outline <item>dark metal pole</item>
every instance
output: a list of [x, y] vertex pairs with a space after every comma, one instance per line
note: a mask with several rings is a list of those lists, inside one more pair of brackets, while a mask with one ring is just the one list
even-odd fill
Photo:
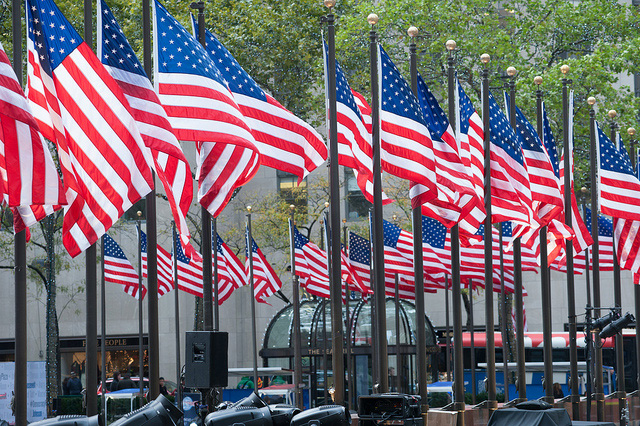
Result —
[[341, 250], [339, 234], [340, 224], [340, 196], [338, 151], [337, 108], [335, 42], [335, 17], [331, 8], [326, 18], [327, 26], [328, 61], [329, 121], [329, 150], [330, 154], [329, 171], [330, 204], [329, 208], [330, 216], [329, 228], [331, 231], [330, 238], [327, 242], [331, 249], [330, 261], [331, 265], [330, 272], [331, 326], [332, 340], [332, 362], [334, 385], [334, 402], [340, 405], [344, 403], [345, 392], [344, 379], [344, 341], [341, 294], [342, 290], [341, 267]]
[[490, 142], [489, 84], [489, 75], [488, 64], [491, 57], [487, 54], [483, 54], [480, 59], [484, 65], [482, 72], [482, 113], [484, 133], [484, 189], [486, 218], [484, 223], [485, 273], [485, 301], [486, 335], [487, 374], [486, 379], [487, 399], [486, 406], [492, 412], [497, 409], [496, 392], [495, 350], [494, 327], [493, 283], [492, 234], [491, 215]]
[[[346, 282], [345, 281], [346, 291], [346, 316], [345, 321], [347, 353], [347, 378], [348, 400], [348, 405], [349, 409], [353, 409], [354, 393], [353, 361], [352, 352], [351, 329], [352, 317], [350, 305], [350, 291]], [[348, 246], [346, 219], [343, 219], [343, 243], [346, 248], [348, 248]]]
[[472, 404], [475, 405], [476, 403], [477, 388], [476, 375], [475, 340], [474, 314], [472, 293], [473, 289], [473, 283], [471, 279], [469, 281], [469, 313], [471, 352], [470, 358], [471, 368], [471, 392]]
[[[570, 384], [572, 411], [572, 418], [578, 421], [580, 417], [579, 402], [580, 399], [578, 385], [577, 350], [577, 332], [575, 302], [575, 283], [573, 255], [573, 243], [565, 244], [566, 251], [568, 315], [569, 329], [570, 373]], [[569, 154], [569, 146], [573, 142], [569, 140], [572, 129], [570, 129], [569, 114], [573, 114], [573, 111], [569, 111], [569, 99], [568, 86], [572, 82], [565, 77], [569, 70], [568, 65], [562, 65], [561, 70], [565, 76], [562, 80], [563, 94], [563, 134], [564, 152]], [[572, 227], [572, 216], [571, 179], [572, 175], [570, 167], [571, 163], [571, 159], [570, 155], [564, 155], [564, 189], [565, 223], [568, 227]]]
[[[149, 398], [154, 399], [158, 397], [160, 388], [159, 379], [160, 346], [159, 333], [158, 302], [157, 257], [157, 230], [156, 207], [156, 191], [153, 189], [146, 197], [146, 209], [147, 255], [148, 319], [148, 327], [149, 343], [148, 347], [149, 381]], [[143, 0], [143, 65], [147, 75], [152, 75], [151, 22], [149, 0]]]
[[[214, 330], [213, 319], [213, 282], [212, 278], [213, 272], [211, 222], [211, 216], [206, 208], [201, 206], [201, 216], [202, 238], [201, 247], [203, 262], [203, 311], [204, 317], [203, 326], [205, 331], [210, 331]], [[190, 8], [198, 10], [198, 39], [201, 45], [206, 49], [205, 22], [204, 11], [205, 5], [204, 1], [192, 2]]]
[[[591, 191], [591, 234], [594, 242], [592, 251], [593, 267], [593, 290], [594, 318], [599, 318], [601, 302], [600, 285], [599, 254], [598, 206], [598, 191], [596, 171], [597, 167], [596, 131], [595, 112], [593, 106], [596, 102], [595, 98], [591, 97], [587, 101], [592, 107], [589, 112], [590, 120], [590, 169]], [[601, 344], [599, 335], [596, 332], [595, 337], [594, 353], [595, 355], [595, 393], [597, 421], [601, 422], [604, 421], [604, 403], [602, 353]]]
[[[421, 403], [422, 413], [428, 412], [428, 403], [426, 381], [427, 383], [426, 342], [426, 332], [424, 290], [424, 282], [422, 238], [422, 215], [421, 208], [417, 207], [412, 209], [412, 220], [414, 263], [415, 285], [416, 325], [416, 353], [417, 375], [418, 387], [421, 398]], [[410, 27], [407, 32], [411, 38], [410, 47], [410, 56], [411, 84], [413, 93], [417, 95], [417, 58], [415, 38], [418, 34], [418, 29], [415, 27]]]
[[212, 217], [212, 225], [213, 227], [212, 236], [215, 240], [214, 242], [212, 239], [213, 262], [213, 329], [217, 332], [219, 329], [219, 289], [218, 266], [218, 245], [217, 241], [218, 237], [217, 228], [217, 219]]
[[[517, 363], [517, 384], [516, 389], [518, 393], [517, 401], [524, 401], [527, 399], [526, 394], [526, 379], [525, 362], [524, 339], [523, 302], [522, 268], [521, 259], [521, 240], [519, 237], [514, 239], [513, 244], [514, 270], [514, 290], [516, 326], [516, 345], [517, 355], [516, 359]], [[509, 117], [512, 128], [517, 132], [516, 127], [516, 90], [515, 79], [517, 71], [514, 67], [508, 67], [507, 72], [510, 77], [509, 84], [510, 100]]]
[[367, 19], [371, 26], [370, 37], [370, 71], [371, 75], [372, 111], [373, 175], [374, 200], [373, 207], [373, 257], [372, 262], [374, 277], [374, 290], [378, 295], [375, 299], [375, 313], [376, 331], [378, 342], [376, 347], [377, 351], [374, 355], [377, 359], [379, 383], [374, 388], [376, 393], [383, 393], [388, 391], [388, 361], [386, 331], [386, 311], [385, 288], [382, 198], [380, 133], [379, 112], [378, 56], [378, 49], [377, 34], [375, 27], [378, 21], [378, 15], [370, 14]]
[[[141, 219], [142, 212], [138, 210], [137, 214], [138, 218], [137, 222], [138, 232], [138, 271], [139, 275], [138, 280], [138, 336], [139, 342], [138, 346], [139, 366], [139, 376], [141, 379], [144, 375], [144, 354], [143, 331], [143, 278], [142, 262], [141, 239]], [[139, 391], [142, 396], [144, 393], [144, 385], [143, 380], [139, 380]]]
[[[554, 403], [553, 386], [552, 329], [551, 289], [550, 286], [550, 272], [548, 264], [547, 239], [547, 226], [543, 226], [540, 230], [539, 234], [541, 273], [542, 326], [543, 328], [543, 352], [545, 387], [545, 395], [542, 399], [549, 403]], [[537, 85], [536, 94], [537, 131], [540, 138], [544, 138], [543, 108], [543, 93], [540, 87], [543, 80], [541, 76], [536, 76], [533, 82]]]
[[[107, 425], [106, 382], [106, 293], [105, 284], [104, 261], [101, 264], [101, 381], [102, 387], [101, 402], [101, 406], [104, 423], [102, 424]], [[101, 253], [104, 260], [104, 235], [101, 239]]]
[[[587, 421], [591, 421], [591, 413], [593, 382], [592, 366], [593, 352], [593, 342], [591, 326], [593, 308], [592, 308], [591, 291], [589, 269], [590, 262], [589, 255], [589, 248], [585, 249], [586, 281], [587, 302], [585, 312], [585, 350], [586, 372], [586, 400], [587, 404], [586, 409], [586, 417]], [[583, 195], [582, 199], [583, 219], [586, 223], [586, 207], [587, 189], [586, 187], [582, 187], [581, 191]]]
[[[86, 250], [86, 350], [85, 373], [85, 381], [86, 389], [92, 390], [97, 388], [97, 248], [95, 243]], [[92, 6], [92, 1], [88, 0], [84, 0], [84, 37], [86, 44], [93, 49]], [[97, 393], [92, 391], [86, 393], [86, 415], [91, 416], [97, 414]]]
[[[624, 352], [622, 332], [615, 336], [616, 372], [616, 393], [619, 400], [619, 410], [620, 426], [626, 426], [626, 396], [625, 385], [624, 362]], [[621, 286], [620, 267], [617, 255], [617, 242], [614, 232], [613, 237], [613, 247], [614, 253], [613, 257], [614, 289], [614, 301], [616, 309], [622, 315], [622, 295]], [[616, 110], [610, 110], [608, 114], [611, 120], [610, 125], [611, 135], [611, 139], [619, 150], [620, 148], [617, 144], [617, 125], [614, 120], [617, 115]]]
[[[627, 131], [631, 139], [630, 144], [631, 150], [630, 154], [634, 170], [637, 166], [636, 149], [637, 142], [634, 138], [637, 129], [630, 127]], [[636, 348], [637, 362], [636, 367], [637, 381], [636, 385], [638, 390], [640, 391], [640, 327], [636, 327]], [[635, 317], [640, 318], [640, 285], [634, 285], [634, 295]]]
[[[458, 412], [457, 421], [458, 426], [464, 426], [464, 421], [465, 400], [464, 383], [463, 347], [462, 340], [462, 303], [460, 269], [460, 248], [459, 225], [455, 224], [451, 229], [452, 294], [453, 322], [453, 331], [454, 391], [454, 409]], [[448, 107], [449, 122], [454, 132], [456, 132], [456, 108], [455, 101], [457, 88], [455, 80], [455, 58], [456, 42], [453, 40], [447, 40], [446, 45], [448, 52], [447, 64], [448, 78]]]
[[[14, 285], [15, 297], [14, 301], [15, 307], [15, 372], [14, 390], [15, 400], [15, 426], [27, 426], [27, 415], [27, 298], [26, 259], [26, 229], [15, 234], [14, 241], [15, 272]], [[13, 48], [13, 68], [20, 84], [22, 87], [22, 27], [21, 20], [23, 9], [21, 0], [12, 0], [12, 26]]]
[[176, 252], [177, 244], [181, 244], [177, 235], [175, 222], [172, 222], [173, 257], [172, 255], [173, 263], [174, 297], [175, 332], [176, 358], [176, 380], [177, 384], [176, 399], [178, 407], [182, 407], [182, 389], [181, 374], [180, 335], [179, 302], [179, 290], [177, 268], [177, 259]]
[[445, 295], [445, 342], [445, 353], [446, 359], [445, 363], [446, 367], [446, 375], [447, 381], [451, 381], [451, 361], [450, 342], [451, 338], [450, 317], [449, 287], [449, 279], [448, 274], [445, 274], [445, 287], [444, 291]]
[[300, 301], [298, 278], [296, 274], [295, 261], [295, 247], [293, 227], [295, 224], [295, 205], [291, 204], [290, 209], [290, 260], [292, 279], [293, 316], [293, 329], [294, 357], [293, 364], [294, 374], [293, 379], [295, 391], [296, 405], [299, 409], [303, 410], [303, 388], [304, 384], [302, 378], [301, 336]]
[[[324, 397], [325, 403], [328, 403], [329, 394], [328, 383], [328, 362], [327, 329], [326, 323], [327, 319], [326, 313], [328, 301], [324, 300], [322, 303], [323, 327], [322, 333], [323, 345], [323, 371], [324, 393]], [[328, 227], [325, 226], [325, 222], [328, 220], [327, 215], [327, 210], [329, 206], [329, 202], [325, 202], [325, 210], [323, 213], [323, 219], [319, 220], [322, 227], [322, 231], [320, 234], [320, 242], [321, 247], [324, 247], [327, 254], [327, 258], [330, 259], [330, 252], [331, 248], [328, 242], [329, 238], [328, 231]], [[331, 264], [328, 260], [327, 265], [327, 272], [330, 277]], [[326, 246], [325, 243], [325, 234], [326, 236]]]
[[509, 348], [509, 342], [510, 338], [507, 327], [507, 305], [504, 276], [504, 265], [503, 236], [502, 223], [498, 223], [499, 237], [500, 280], [500, 315], [502, 320], [500, 322], [500, 328], [502, 339], [503, 376], [504, 388], [504, 400], [509, 402], [509, 385], [510, 379], [508, 362], [510, 353]]
[[392, 384], [390, 384], [390, 390], [394, 392], [401, 392], [400, 387], [400, 381], [399, 381], [401, 370], [401, 362], [400, 329], [400, 306], [399, 283], [399, 275], [395, 272], [395, 292], [394, 296], [395, 300], [394, 307], [395, 323], [396, 345], [396, 370], [395, 381], [394, 385], [395, 389], [391, 388]]
[[251, 313], [252, 335], [252, 348], [253, 370], [254, 392], [257, 396], [258, 392], [258, 376], [257, 343], [256, 319], [255, 302], [255, 287], [253, 265], [253, 242], [251, 224], [251, 206], [247, 207], [248, 214], [246, 215], [247, 219], [247, 227], [246, 244], [249, 261], [249, 276], [251, 287]]

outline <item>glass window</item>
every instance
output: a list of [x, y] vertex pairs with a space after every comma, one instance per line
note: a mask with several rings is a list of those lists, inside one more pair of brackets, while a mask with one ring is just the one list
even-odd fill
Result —
[[292, 204], [299, 208], [307, 208], [308, 199], [307, 190], [307, 182], [305, 178], [298, 186], [298, 177], [295, 175], [287, 172], [277, 171], [277, 177], [278, 193], [282, 199], [284, 199], [287, 204]]
[[368, 216], [371, 205], [366, 199], [358, 187], [355, 175], [352, 169], [345, 167], [345, 188], [346, 210], [346, 216], [348, 220], [355, 220], [368, 217]]

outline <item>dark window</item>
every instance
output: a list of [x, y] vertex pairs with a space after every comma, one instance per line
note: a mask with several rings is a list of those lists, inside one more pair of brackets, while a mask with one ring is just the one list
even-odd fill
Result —
[[305, 178], [298, 186], [298, 177], [295, 175], [287, 172], [277, 171], [277, 175], [278, 195], [289, 204], [293, 204], [298, 208], [307, 208], [308, 201], [307, 190], [307, 182]]
[[345, 184], [346, 212], [346, 220], [355, 220], [368, 217], [368, 216], [371, 205], [366, 199], [358, 187], [355, 175], [352, 169], [345, 168]]

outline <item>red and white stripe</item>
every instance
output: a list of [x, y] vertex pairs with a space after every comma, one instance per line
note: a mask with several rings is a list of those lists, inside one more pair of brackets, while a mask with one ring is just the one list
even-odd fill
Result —
[[243, 264], [224, 242], [222, 245], [222, 250], [217, 252], [218, 266], [218, 304], [221, 304], [229, 298], [235, 289], [239, 288], [248, 284], [248, 278]]
[[[253, 260], [254, 296], [256, 300], [261, 303], [267, 303], [265, 299], [279, 291], [282, 286], [281, 280], [275, 272], [270, 264], [266, 259], [261, 250], [257, 247], [257, 254], [255, 251], [252, 256]], [[248, 262], [248, 258], [244, 268], [248, 271], [249, 266]]]
[[[157, 274], [158, 298], [168, 293], [174, 289], [172, 255], [166, 250], [159, 245], [157, 245]], [[148, 257], [146, 251], [142, 251], [142, 262], [143, 278], [148, 278], [147, 269], [147, 261]]]

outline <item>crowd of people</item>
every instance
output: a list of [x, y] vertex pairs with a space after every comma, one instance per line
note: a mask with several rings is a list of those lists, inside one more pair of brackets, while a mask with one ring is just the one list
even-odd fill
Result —
[[[126, 372], [123, 374], [119, 371], [114, 371], [111, 383], [107, 383], [107, 392], [113, 392], [125, 389], [139, 389], [139, 382], [132, 380], [130, 373]], [[71, 371], [68, 377], [65, 378], [62, 383], [62, 389], [63, 395], [82, 395], [83, 387], [82, 383], [75, 371]], [[159, 377], [159, 393], [168, 397], [169, 393], [166, 386], [164, 377]], [[144, 383], [145, 387], [147, 387], [149, 383]]]

